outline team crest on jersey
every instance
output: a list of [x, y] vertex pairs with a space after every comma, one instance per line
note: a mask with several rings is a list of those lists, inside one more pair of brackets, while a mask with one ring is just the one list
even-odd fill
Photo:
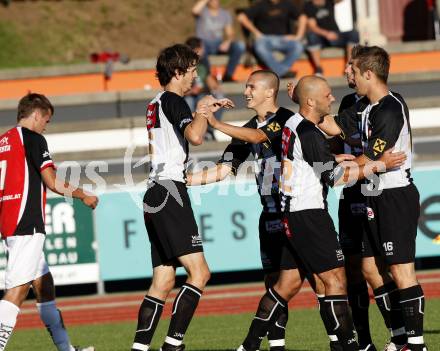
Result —
[[373, 209], [369, 207], [366, 207], [366, 211], [368, 220], [371, 220], [375, 218], [375, 215]]
[[146, 113], [146, 122], [147, 130], [149, 130], [155, 127], [157, 119], [157, 105], [154, 103], [148, 105]]
[[277, 122], [273, 122], [271, 123], [267, 126], [267, 130], [274, 132], [276, 132], [280, 130], [281, 130], [281, 126]]
[[378, 154], [383, 152], [385, 148], [386, 144], [386, 141], [383, 140], [379, 138], [377, 140], [376, 138], [373, 148], [375, 157]]

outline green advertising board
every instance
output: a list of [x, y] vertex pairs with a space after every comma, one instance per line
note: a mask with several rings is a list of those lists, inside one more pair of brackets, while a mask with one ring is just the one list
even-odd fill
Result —
[[[46, 237], [44, 249], [46, 260], [49, 265], [55, 281], [56, 285], [62, 285], [97, 282], [99, 277], [98, 266], [96, 260], [93, 217], [92, 211], [77, 200], [71, 201], [60, 197], [48, 198], [46, 206]], [[6, 267], [6, 257], [1, 246], [0, 253], [0, 275], [3, 275], [4, 268]], [[0, 288], [4, 283], [4, 279], [0, 278]]]

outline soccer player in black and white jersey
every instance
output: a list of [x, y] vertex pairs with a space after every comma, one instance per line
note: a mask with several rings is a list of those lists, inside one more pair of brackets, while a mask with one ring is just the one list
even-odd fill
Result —
[[0, 158], [0, 232], [7, 255], [7, 263], [5, 275], [5, 293], [0, 303], [0, 350], [4, 350], [13, 331], [22, 304], [26, 298], [31, 287], [36, 297], [38, 311], [41, 319], [49, 332], [53, 342], [58, 351], [94, 351], [94, 347], [79, 348], [72, 346], [60, 312], [56, 307], [54, 281], [43, 252], [45, 237], [45, 218], [46, 188], [61, 195], [80, 199], [87, 206], [93, 209], [99, 204], [97, 197], [60, 180], [56, 176], [55, 166], [50, 154], [46, 140], [42, 135], [54, 112], [54, 107], [44, 95], [31, 93], [22, 98], [18, 104], [17, 125], [0, 136], [1, 143]]
[[[330, 88], [324, 79], [314, 76], [306, 76], [301, 79], [295, 89], [296, 100], [300, 103], [300, 110], [286, 122], [282, 138], [282, 170], [280, 190], [283, 210], [286, 215], [285, 222], [287, 235], [294, 252], [306, 270], [318, 276], [325, 286], [325, 297], [320, 299], [321, 316], [326, 327], [332, 329], [336, 335], [342, 350], [359, 350], [355, 337], [353, 324], [348, 305], [344, 265], [344, 257], [337, 238], [333, 223], [328, 212], [326, 198], [329, 186], [339, 185], [355, 181], [365, 173], [370, 174], [378, 165], [369, 164], [369, 169], [363, 166], [354, 170], [343, 163], [339, 166], [330, 151], [329, 145], [324, 135], [316, 126], [324, 115], [329, 113], [331, 104], [334, 100]], [[402, 163], [403, 155], [392, 155], [388, 152], [381, 159], [388, 168]], [[272, 312], [276, 317], [276, 305]]]
[[420, 209], [418, 192], [411, 177], [411, 161], [412, 143], [408, 109], [402, 97], [389, 91], [387, 84], [390, 61], [389, 56], [384, 49], [372, 46], [360, 48], [352, 65], [357, 93], [368, 98], [369, 104], [359, 115], [355, 109], [348, 109], [334, 119], [328, 115], [320, 126], [329, 135], [340, 135], [344, 138], [355, 133], [360, 122], [363, 154], [355, 160], [360, 165], [379, 158], [389, 149], [406, 153], [407, 159], [403, 165], [379, 174], [363, 191], [367, 201], [367, 217], [370, 229], [363, 241], [364, 249], [363, 269], [368, 281], [368, 275], [377, 270], [375, 257], [379, 256], [385, 259], [398, 290], [389, 291], [384, 284], [383, 294], [388, 294], [391, 301], [399, 299], [407, 336], [407, 345], [397, 345], [393, 342], [386, 346], [386, 350], [399, 350], [426, 351], [423, 335], [424, 297], [422, 289], [417, 280], [414, 267], [417, 226]]
[[[302, 278], [294, 259], [283, 254], [286, 243], [282, 221], [282, 217], [278, 186], [280, 173], [281, 151], [281, 134], [286, 121], [293, 115], [292, 111], [278, 106], [277, 99], [279, 88], [279, 78], [272, 70], [258, 70], [251, 73], [246, 83], [244, 94], [248, 108], [253, 110], [257, 113], [242, 127], [233, 126], [217, 120], [211, 115], [208, 120], [212, 127], [221, 131], [234, 138], [226, 148], [216, 167], [205, 169], [196, 173], [188, 175], [188, 185], [202, 185], [224, 180], [230, 173], [237, 175], [240, 166], [252, 155], [256, 163], [254, 170], [262, 207], [259, 223], [260, 252], [263, 269], [265, 273], [265, 285], [268, 290], [275, 284], [281, 274], [291, 279], [283, 279], [286, 283], [297, 287], [292, 296], [300, 289]], [[283, 351], [285, 347], [285, 330], [288, 318], [288, 310], [286, 305], [276, 322], [271, 325], [267, 335], [271, 351]], [[252, 351], [256, 347], [249, 344], [252, 337], [251, 330], [242, 347]]]
[[[359, 346], [361, 351], [377, 351], [372, 341], [369, 323], [369, 310], [370, 300], [367, 283], [362, 273], [362, 242], [363, 234], [366, 229], [366, 201], [364, 196], [361, 191], [361, 186], [365, 180], [361, 180], [353, 184], [344, 187], [339, 203], [338, 213], [339, 225], [339, 241], [345, 257], [345, 267], [347, 279], [347, 294], [352, 313], [353, 320], [357, 333]], [[350, 137], [353, 140], [358, 139], [358, 145], [353, 146], [336, 137], [332, 139], [331, 146], [332, 153], [346, 153], [354, 156], [358, 156], [362, 154], [362, 150], [360, 136], [359, 132]], [[357, 104], [357, 111], [365, 107], [367, 103], [363, 101], [361, 96], [354, 92], [343, 97], [339, 107], [339, 113]], [[356, 56], [357, 50], [360, 46], [356, 46], [356, 49], [352, 50], [352, 55], [346, 66], [345, 71], [348, 86], [353, 89], [355, 88], [354, 76], [352, 69], [352, 59]], [[386, 269], [386, 265], [381, 265], [383, 275], [387, 275]]]
[[188, 157], [188, 142], [194, 145], [201, 145], [207, 129], [206, 113], [216, 112], [219, 108], [233, 105], [229, 99], [217, 100], [210, 96], [200, 99], [194, 118], [190, 109], [183, 97], [191, 88], [193, 81], [197, 77], [196, 66], [199, 57], [186, 45], [177, 44], [161, 51], [158, 57], [156, 67], [158, 80], [164, 89], [147, 106], [146, 116], [149, 144], [149, 153], [151, 164], [147, 190], [144, 197], [144, 212], [145, 224], [151, 244], [151, 253], [153, 269], [152, 283], [140, 307], [136, 332], [132, 347], [133, 351], [148, 351], [167, 297], [174, 286], [177, 266], [183, 266], [189, 276], [174, 300], [169, 329], [161, 351], [177, 351], [184, 350], [183, 339], [210, 275], [209, 269], [203, 253], [202, 240], [197, 227], [186, 187], [186, 169]]

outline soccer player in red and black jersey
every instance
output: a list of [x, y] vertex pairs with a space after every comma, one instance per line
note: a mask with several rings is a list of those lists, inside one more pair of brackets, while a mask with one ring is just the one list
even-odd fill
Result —
[[43, 249], [45, 237], [45, 219], [46, 187], [58, 194], [81, 199], [85, 205], [94, 209], [99, 201], [97, 197], [56, 179], [55, 167], [50, 155], [46, 140], [42, 135], [54, 112], [53, 106], [44, 95], [30, 93], [21, 99], [18, 106], [17, 125], [0, 136], [0, 230], [7, 255], [6, 280], [5, 282], [6, 290], [3, 298], [0, 302], [0, 350], [4, 350], [16, 323], [17, 316], [31, 286], [36, 296], [37, 304], [41, 319], [46, 326], [58, 351], [93, 351], [94, 347], [78, 348], [72, 346], [63, 323], [60, 311], [56, 308], [54, 282], [44, 257]]

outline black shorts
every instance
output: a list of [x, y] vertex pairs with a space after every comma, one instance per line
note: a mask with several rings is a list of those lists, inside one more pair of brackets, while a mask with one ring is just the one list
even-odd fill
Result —
[[295, 260], [293, 256], [289, 254], [289, 244], [286, 236], [282, 219], [283, 219], [283, 213], [272, 213], [262, 212], [260, 216], [259, 223], [260, 252], [263, 269], [265, 273], [278, 272], [281, 270], [294, 269], [298, 268]]
[[366, 200], [361, 191], [361, 183], [357, 183], [352, 186], [344, 189], [339, 203], [338, 215], [339, 221], [339, 241], [342, 249], [345, 255], [356, 255], [362, 253], [362, 240], [368, 224], [366, 222]]
[[300, 260], [299, 265], [304, 266], [307, 271], [317, 274], [344, 266], [344, 256], [337, 237], [333, 222], [327, 210], [321, 209], [311, 209], [295, 212], [287, 213], [285, 222], [286, 228], [286, 234], [291, 244], [294, 251]]
[[203, 252], [202, 239], [199, 233], [191, 205], [186, 186], [184, 183], [168, 180], [160, 180], [160, 184], [153, 182], [146, 191], [144, 198], [144, 216], [145, 224], [151, 245], [151, 255], [153, 267], [165, 264], [171, 264], [178, 267], [180, 264], [177, 258], [190, 253]]
[[410, 184], [409, 186], [389, 189], [384, 189], [380, 195], [367, 197], [367, 216], [369, 228], [363, 240], [364, 250], [364, 257], [382, 256], [388, 264], [397, 264], [414, 262], [417, 230], [418, 221], [420, 213], [420, 200], [419, 193], [414, 184]]

